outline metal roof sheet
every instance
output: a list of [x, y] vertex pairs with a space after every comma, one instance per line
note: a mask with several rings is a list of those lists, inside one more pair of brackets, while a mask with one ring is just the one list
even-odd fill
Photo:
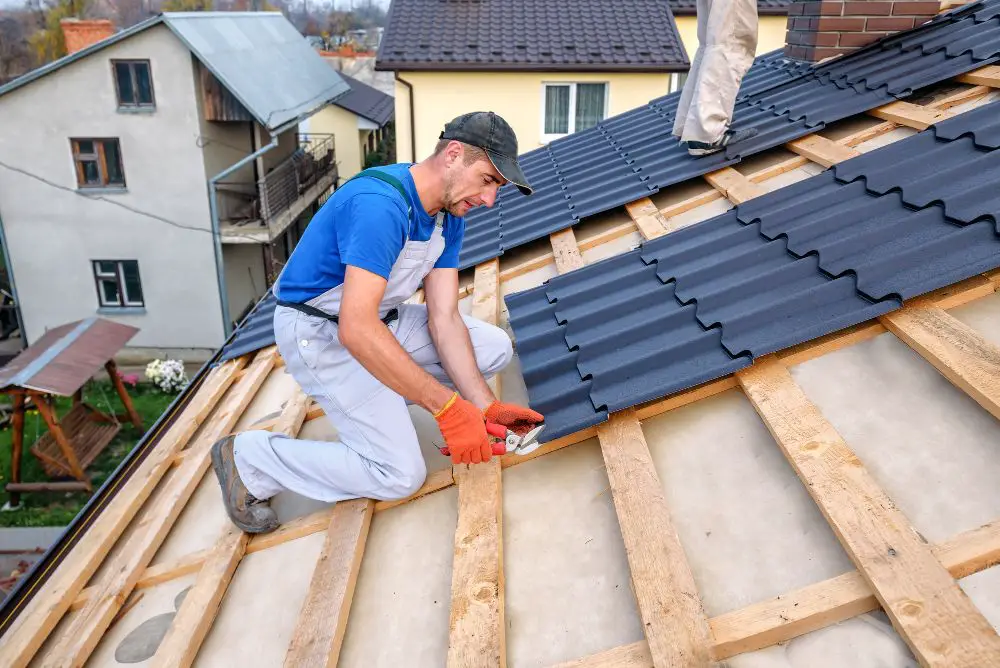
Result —
[[10, 92], [76, 61], [161, 23], [165, 24], [221, 82], [259, 122], [271, 131], [310, 114], [351, 89], [336, 71], [330, 68], [287, 19], [280, 12], [211, 12], [167, 13], [159, 15], [28, 73], [0, 87], [0, 95]]
[[384, 125], [393, 117], [395, 108], [395, 101], [393, 97], [341, 72], [340, 76], [351, 86], [349, 92], [337, 98], [334, 104], [365, 118], [380, 126]]
[[435, 0], [393, 0], [376, 62], [376, 70], [457, 70], [634, 71], [681, 71], [688, 68], [689, 61], [666, 0], [576, 0], [570, 10], [562, 0]]
[[311, 48], [306, 40], [280, 12], [192, 12], [163, 14], [165, 22], [199, 59], [239, 100], [261, 124], [273, 131], [316, 110], [349, 90], [348, 84]]
[[[602, 121], [598, 126], [553, 142], [520, 158], [533, 167], [528, 180], [541, 186], [527, 199], [506, 185], [492, 209], [476, 209], [467, 216], [467, 242], [463, 244], [460, 265], [463, 269], [503, 254], [507, 250], [576, 224], [581, 218], [615, 208], [663, 188], [739, 162], [743, 158], [803, 136], [832, 123], [911, 94], [915, 90], [953, 77], [1000, 58], [1000, 0], [985, 0], [939, 16], [919, 28], [897, 34], [843, 57], [815, 66], [786, 60], [780, 50], [758, 57], [742, 83], [734, 114], [733, 128], [755, 127], [759, 135], [715, 155], [690, 157], [671, 133], [679, 92], [656, 99], [646, 105]], [[483, 228], [497, 228], [500, 234], [484, 233]]]
[[751, 364], [753, 359], [844, 328], [899, 308], [905, 300], [1000, 266], [1000, 188], [1000, 101], [951, 118], [911, 137], [844, 162], [816, 176], [747, 201], [721, 215], [648, 242], [636, 250], [552, 279], [538, 288], [505, 297], [531, 405], [546, 416], [545, 441], [602, 422], [607, 414], [718, 378]]
[[39, 339], [22, 351], [0, 370], [0, 388], [15, 386], [63, 396], [71, 396], [101, 369], [139, 330], [134, 327], [99, 318], [93, 317], [62, 325], [47, 331]]
[[221, 363], [258, 350], [275, 343], [275, 337], [273, 327], [273, 318], [276, 302], [273, 292], [269, 290], [232, 334], [228, 343], [222, 348], [217, 363]]

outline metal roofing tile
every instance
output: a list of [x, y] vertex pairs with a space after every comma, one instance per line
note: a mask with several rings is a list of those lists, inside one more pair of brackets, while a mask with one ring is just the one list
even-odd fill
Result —
[[951, 140], [966, 134], [974, 137], [977, 147], [994, 149], [1000, 148], [1000, 102], [993, 102], [959, 114], [952, 118], [937, 122], [933, 127], [935, 136], [940, 139]]
[[218, 363], [237, 358], [275, 343], [275, 339], [273, 327], [273, 318], [276, 302], [272, 292], [267, 293], [238, 327], [227, 344], [222, 349]]

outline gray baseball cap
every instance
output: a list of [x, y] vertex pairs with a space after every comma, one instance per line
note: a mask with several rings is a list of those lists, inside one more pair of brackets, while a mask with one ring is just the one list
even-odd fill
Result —
[[498, 172], [508, 181], [516, 185], [522, 194], [530, 196], [534, 190], [529, 184], [517, 160], [518, 150], [516, 135], [510, 125], [501, 117], [493, 112], [471, 112], [460, 116], [447, 123], [439, 138], [459, 141], [483, 149]]

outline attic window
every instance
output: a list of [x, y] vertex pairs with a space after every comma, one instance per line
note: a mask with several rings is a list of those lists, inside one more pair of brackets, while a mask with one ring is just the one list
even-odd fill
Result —
[[149, 60], [113, 60], [112, 64], [118, 105], [119, 109], [134, 109], [138, 108], [151, 109], [155, 107], [150, 65]]

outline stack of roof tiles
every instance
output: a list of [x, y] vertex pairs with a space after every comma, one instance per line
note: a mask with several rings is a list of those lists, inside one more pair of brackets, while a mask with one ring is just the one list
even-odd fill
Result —
[[607, 211], [676, 183], [737, 163], [743, 158], [817, 131], [826, 125], [907, 96], [915, 90], [958, 75], [1000, 59], [1000, 0], [987, 0], [939, 16], [918, 29], [900, 33], [841, 58], [814, 67], [785, 60], [780, 50], [757, 59], [743, 82], [734, 114], [733, 128], [757, 128], [759, 135], [710, 157], [690, 157], [671, 132], [679, 93], [668, 95], [524, 155], [525, 174], [537, 191], [527, 198], [505, 185], [493, 209], [470, 212], [460, 263], [462, 269], [501, 255], [504, 251], [576, 224], [581, 218]]
[[506, 297], [530, 404], [546, 416], [545, 441], [604, 421], [610, 413], [710, 381], [752, 364], [753, 359], [864, 321], [901, 307], [903, 301], [1000, 266], [1000, 103], [992, 103], [943, 122], [917, 135], [845, 162], [811, 178], [749, 201], [719, 216], [644, 244], [640, 249], [552, 279], [541, 287]]

